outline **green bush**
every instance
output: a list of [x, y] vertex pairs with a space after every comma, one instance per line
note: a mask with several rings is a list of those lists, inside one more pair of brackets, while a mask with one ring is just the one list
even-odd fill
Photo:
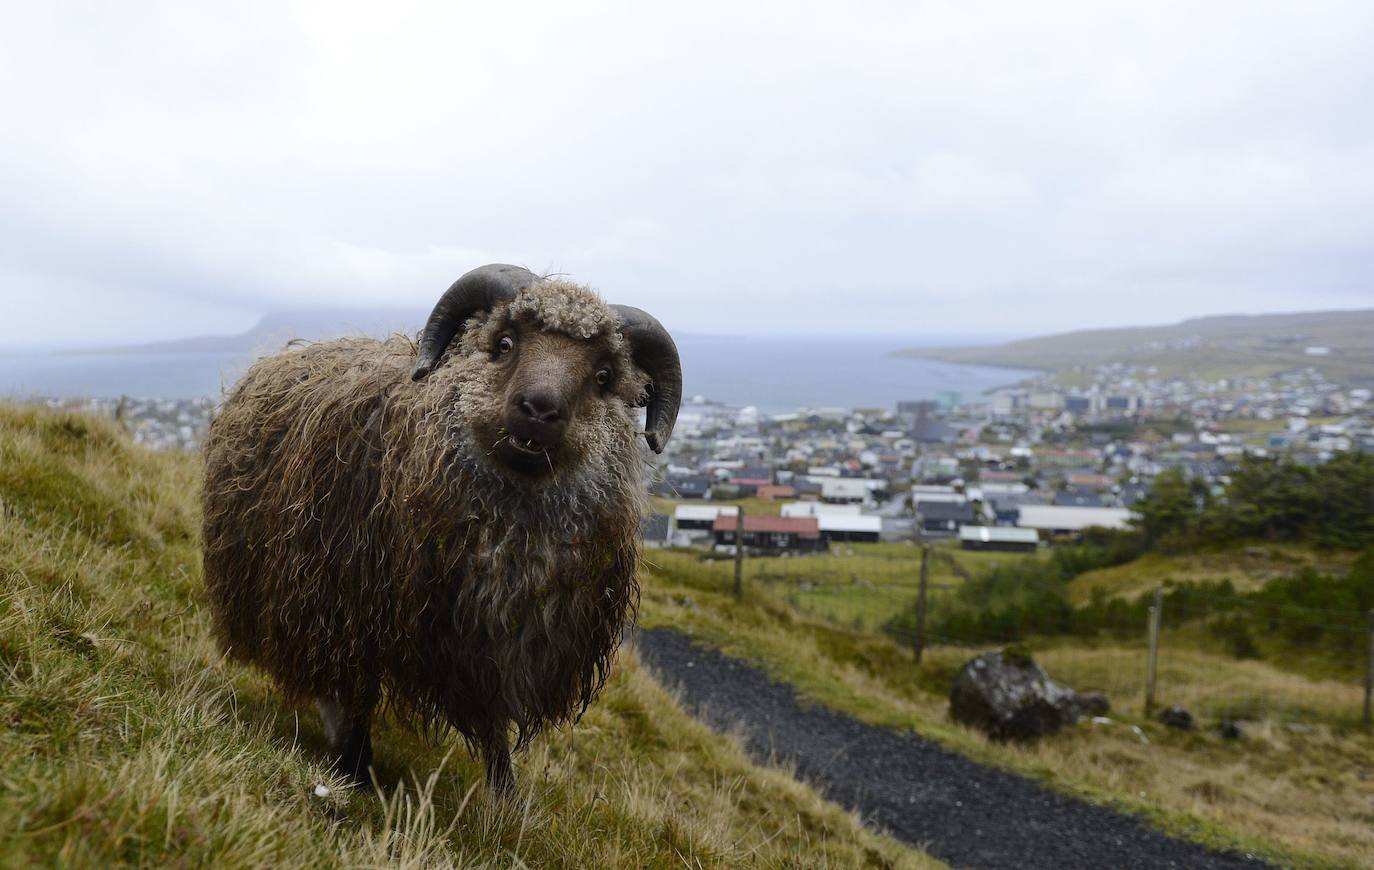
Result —
[[[1314, 654], [1340, 663], [1361, 660], [1368, 641], [1366, 613], [1374, 606], [1374, 551], [1374, 547], [1362, 554], [1344, 575], [1322, 575], [1309, 568], [1271, 582], [1261, 590], [1238, 593], [1230, 582], [1184, 583], [1166, 588], [1162, 601], [1161, 625], [1167, 630], [1198, 626], [1236, 658], [1258, 658], [1274, 650]], [[1087, 604], [1077, 608], [1068, 603], [1066, 565], [1091, 564], [1092, 559], [1081, 553], [1062, 560], [1030, 561], [993, 568], [966, 584], [951, 600], [933, 609], [929, 636], [940, 641], [975, 644], [1017, 643], [1033, 637], [1109, 637], [1119, 639], [1143, 638], [1154, 593], [1144, 593], [1133, 600], [1109, 599], [1098, 593]], [[912, 616], [906, 615], [889, 623], [886, 629], [900, 636], [910, 636]]]
[[1166, 549], [1181, 549], [1222, 544], [1251, 539], [1307, 541], [1321, 547], [1357, 549], [1374, 545], [1374, 454], [1343, 453], [1322, 464], [1307, 465], [1290, 458], [1244, 458], [1220, 496], [1212, 497], [1200, 481], [1189, 481], [1178, 468], [1167, 471], [1156, 477], [1149, 496], [1135, 506], [1147, 546]]

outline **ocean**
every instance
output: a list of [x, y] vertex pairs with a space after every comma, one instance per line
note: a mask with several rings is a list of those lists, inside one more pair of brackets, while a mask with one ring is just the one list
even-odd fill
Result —
[[[811, 407], [893, 407], [899, 400], [934, 399], [954, 393], [965, 401], [1033, 374], [1028, 370], [962, 365], [889, 356], [893, 350], [932, 343], [930, 338], [859, 337], [750, 337], [689, 335], [677, 339], [684, 370], [685, 397], [700, 396], [730, 404], [753, 405], [768, 413]], [[240, 376], [253, 357], [236, 352], [172, 353], [121, 352], [117, 353], [68, 353], [0, 354], [0, 397], [186, 398], [217, 396]]]

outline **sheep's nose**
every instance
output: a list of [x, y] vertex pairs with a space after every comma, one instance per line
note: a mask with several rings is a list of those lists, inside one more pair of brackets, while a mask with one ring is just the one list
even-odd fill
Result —
[[550, 394], [534, 394], [523, 397], [518, 406], [533, 420], [540, 423], [552, 423], [562, 419], [565, 415], [565, 403]]
[[569, 414], [566, 401], [555, 393], [543, 390], [526, 392], [515, 397], [512, 403], [517, 411], [512, 428], [519, 437], [535, 440], [544, 446], [551, 446], [560, 440], [564, 432]]

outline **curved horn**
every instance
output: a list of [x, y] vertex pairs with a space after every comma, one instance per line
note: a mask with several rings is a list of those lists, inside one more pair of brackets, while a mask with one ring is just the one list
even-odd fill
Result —
[[497, 302], [513, 298], [518, 291], [538, 281], [539, 277], [521, 267], [503, 264], [490, 264], [469, 271], [452, 284], [436, 304], [428, 319], [420, 338], [418, 354], [412, 379], [419, 381], [431, 372], [450, 343], [463, 327], [468, 318], [480, 311], [490, 310]]
[[611, 305], [620, 319], [622, 335], [630, 342], [632, 360], [651, 377], [646, 417], [646, 440], [655, 453], [661, 453], [672, 433], [680, 406], [682, 389], [682, 374], [679, 356], [673, 339], [657, 319], [640, 309], [623, 305]]

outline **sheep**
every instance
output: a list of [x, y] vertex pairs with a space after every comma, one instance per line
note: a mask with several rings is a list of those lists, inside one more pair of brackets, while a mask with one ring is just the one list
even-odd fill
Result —
[[[638, 606], [638, 529], [646, 504], [644, 481], [650, 453], [661, 453], [674, 427], [681, 398], [681, 369], [674, 341], [655, 318], [634, 307], [608, 305], [586, 287], [505, 265], [489, 265], [464, 274], [439, 300], [417, 340], [348, 338], [287, 349], [253, 364], [223, 402], [205, 438], [203, 570], [215, 637], [230, 657], [263, 668], [290, 701], [317, 703], [338, 772], [360, 785], [371, 780], [371, 723], [383, 710], [432, 737], [450, 725], [483, 760], [489, 786], [507, 792], [514, 784], [511, 755], [547, 727], [574, 723], [604, 685], [625, 624]], [[646, 405], [645, 431], [638, 430], [635, 408]]]

